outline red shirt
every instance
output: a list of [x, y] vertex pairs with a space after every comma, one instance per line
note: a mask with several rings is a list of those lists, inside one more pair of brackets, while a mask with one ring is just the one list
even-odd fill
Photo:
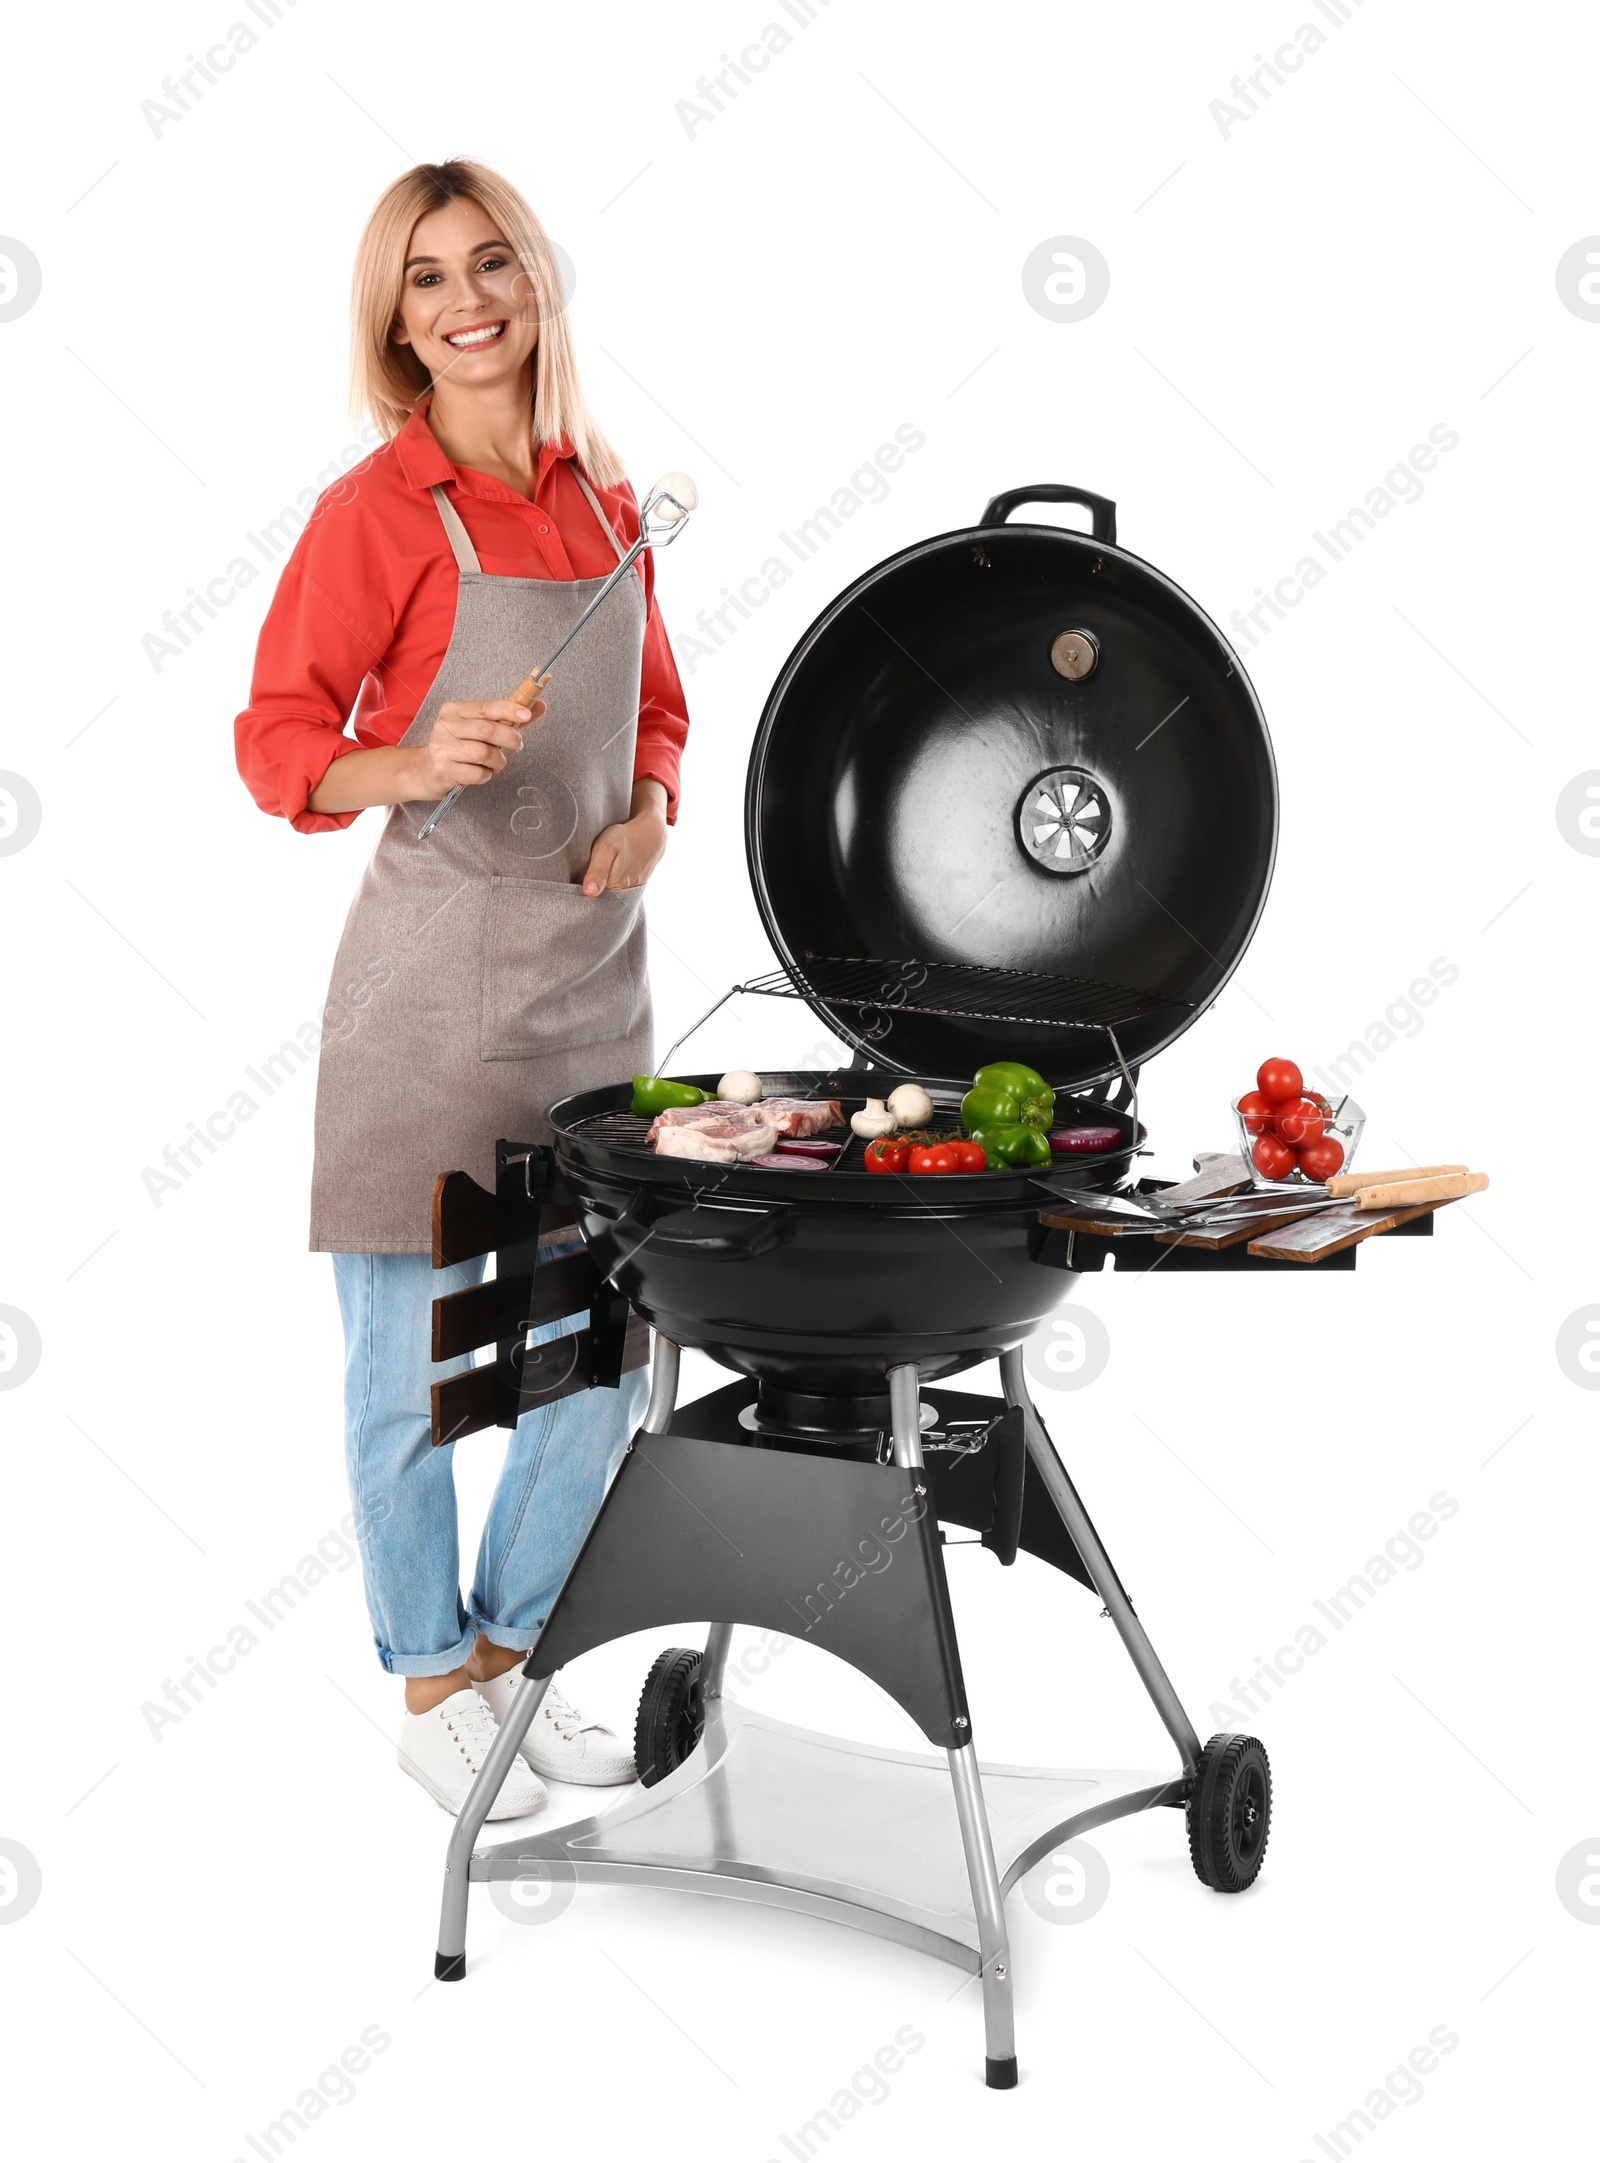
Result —
[[[424, 405], [391, 440], [321, 496], [285, 567], [259, 636], [249, 705], [234, 723], [238, 769], [258, 805], [305, 833], [347, 827], [359, 813], [316, 814], [306, 804], [334, 758], [352, 751], [398, 744], [426, 695], [449, 644], [457, 603], [458, 570], [429, 488], [445, 484], [486, 573], [518, 577], [593, 578], [615, 569], [616, 558], [575, 478], [573, 448], [559, 436], [542, 444], [532, 501], [497, 479], [452, 464], [427, 425]], [[688, 728], [684, 695], [655, 599], [653, 554], [641, 557], [647, 607], [634, 776], [658, 778], [669, 792], [668, 818], [676, 818], [680, 756]], [[625, 547], [638, 538], [637, 498], [627, 481], [595, 492]], [[484, 686], [484, 696], [504, 696], [507, 687]]]

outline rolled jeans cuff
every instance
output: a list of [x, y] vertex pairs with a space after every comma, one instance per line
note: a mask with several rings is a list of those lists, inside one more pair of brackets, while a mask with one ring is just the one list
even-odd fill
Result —
[[524, 1653], [530, 1651], [542, 1633], [543, 1622], [531, 1629], [512, 1627], [493, 1620], [484, 1615], [477, 1600], [473, 1599], [469, 1604], [470, 1620], [477, 1633], [498, 1647]]
[[469, 1624], [462, 1637], [454, 1647], [440, 1652], [421, 1654], [396, 1653], [379, 1646], [379, 1659], [386, 1672], [406, 1677], [419, 1678], [440, 1676], [465, 1666], [478, 1632]]

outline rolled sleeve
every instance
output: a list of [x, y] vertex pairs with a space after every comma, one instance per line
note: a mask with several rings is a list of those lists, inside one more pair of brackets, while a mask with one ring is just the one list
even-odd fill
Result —
[[653, 778], [661, 782], [668, 795], [667, 817], [669, 824], [677, 823], [681, 762], [689, 727], [685, 696], [654, 592], [654, 564], [652, 554], [645, 553], [647, 608], [641, 663], [640, 700], [633, 779]]
[[259, 636], [249, 704], [235, 719], [235, 751], [239, 772], [257, 805], [267, 813], [285, 818], [297, 831], [309, 833], [347, 828], [360, 813], [318, 813], [308, 809], [308, 800], [336, 758], [364, 747], [344, 730], [368, 675], [377, 667], [389, 642], [393, 626], [366, 625], [344, 602], [332, 583], [317, 574], [338, 564], [338, 557], [360, 533], [354, 521], [339, 521], [337, 506], [308, 525], [287, 562]]

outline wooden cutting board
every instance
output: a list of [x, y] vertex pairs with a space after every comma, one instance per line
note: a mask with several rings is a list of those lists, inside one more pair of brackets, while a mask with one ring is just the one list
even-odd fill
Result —
[[1384, 1211], [1336, 1208], [1271, 1229], [1249, 1243], [1248, 1254], [1261, 1258], [1315, 1263], [1352, 1245], [1450, 1205], [1446, 1202], [1432, 1202]]
[[[1256, 1211], [1240, 1211], [1232, 1221], [1208, 1229], [1164, 1231], [1156, 1235], [1158, 1244], [1187, 1246], [1215, 1252], [1250, 1238], [1257, 1234], [1292, 1227], [1297, 1228], [1306, 1221], [1286, 1215], [1280, 1201], [1279, 1207]], [[1253, 1245], [1249, 1251], [1255, 1254], [1257, 1250]]]
[[1090, 1204], [1080, 1209], [1064, 1207], [1039, 1211], [1038, 1223], [1050, 1228], [1092, 1234], [1098, 1237], [1149, 1236], [1154, 1220], [1144, 1222], [1130, 1216], [1114, 1215], [1096, 1216]]

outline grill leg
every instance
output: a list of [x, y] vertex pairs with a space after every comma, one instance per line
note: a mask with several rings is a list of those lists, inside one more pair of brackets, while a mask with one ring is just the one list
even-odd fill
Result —
[[465, 1947], [471, 1860], [474, 1844], [548, 1687], [548, 1678], [527, 1681], [514, 1695], [507, 1720], [501, 1726], [482, 1767], [469, 1790], [455, 1824], [448, 1847], [435, 1975], [439, 1980], [460, 1980], [465, 1972]]
[[1201, 1751], [1199, 1739], [1135, 1612], [1028, 1392], [1021, 1349], [1014, 1349], [1001, 1356], [1000, 1367], [1006, 1402], [1023, 1410], [1029, 1457], [1087, 1569], [1092, 1580], [1157, 1711], [1180, 1754], [1185, 1774], [1193, 1776]]
[[[514, 1697], [508, 1719], [503, 1724], [457, 1818], [448, 1847], [435, 1973], [438, 1980], [458, 1980], [465, 1974], [465, 1947], [471, 1859], [475, 1842], [549, 1685], [548, 1678], [529, 1678]], [[643, 1425], [646, 1432], [659, 1433], [667, 1427], [674, 1406], [679, 1374], [679, 1347], [659, 1333], [654, 1340], [651, 1391]]]
[[674, 1408], [679, 1378], [680, 1352], [676, 1343], [657, 1332], [654, 1336], [650, 1395], [642, 1425], [643, 1432], [658, 1434], [666, 1430]]
[[733, 1624], [715, 1623], [709, 1629], [700, 1672], [700, 1680], [703, 1699], [709, 1700], [721, 1697], [724, 1672], [732, 1641]]
[[[975, 1752], [970, 1740], [964, 1746], [946, 1751], [978, 1928], [985, 2024], [986, 2080], [990, 2087], [1011, 2088], [1017, 2081], [1010, 1958], [1002, 1895]], [[915, 1364], [904, 1364], [888, 1370], [894, 1462], [906, 1470], [922, 1468], [919, 1377]]]
[[985, 2028], [986, 2080], [990, 2087], [1013, 2087], [1017, 2078], [1010, 1962], [1002, 1896], [974, 1747], [970, 1744], [948, 1752], [958, 1817], [978, 1925]]

